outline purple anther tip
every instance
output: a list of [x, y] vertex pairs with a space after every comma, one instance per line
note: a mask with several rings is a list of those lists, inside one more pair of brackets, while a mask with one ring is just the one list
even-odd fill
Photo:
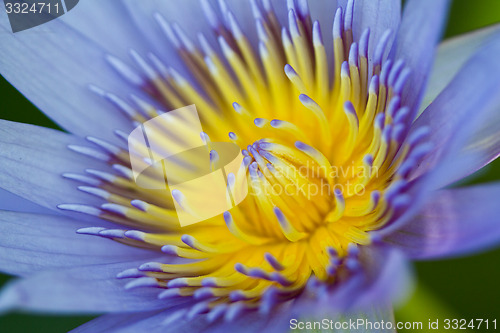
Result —
[[193, 295], [196, 300], [203, 300], [214, 297], [214, 295], [212, 291], [208, 288], [202, 288], [195, 291], [194, 295]]
[[161, 251], [164, 253], [172, 255], [177, 255], [177, 247], [173, 245], [165, 245], [161, 247]]
[[180, 288], [187, 287], [188, 285], [184, 278], [178, 278], [176, 279], [171, 280], [167, 283], [167, 287], [170, 288]]
[[223, 219], [224, 217], [225, 222], [227, 225], [231, 224], [232, 220], [232, 216], [230, 212], [229, 211], [225, 211], [223, 214]]
[[272, 127], [276, 127], [280, 126], [281, 123], [282, 125], [282, 121], [277, 119], [273, 119], [270, 123], [270, 124]]

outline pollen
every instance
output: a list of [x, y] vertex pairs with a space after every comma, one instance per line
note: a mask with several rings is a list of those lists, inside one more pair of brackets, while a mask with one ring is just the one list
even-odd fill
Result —
[[[402, 60], [387, 60], [392, 32], [388, 31], [378, 40], [371, 39], [367, 28], [356, 41], [353, 34], [353, 0], [332, 14], [333, 29], [326, 42], [319, 22], [312, 20], [306, 1], [288, 1], [288, 24], [281, 25], [269, 0], [251, 1], [258, 42], [251, 41], [223, 0], [218, 11], [207, 1], [201, 1], [217, 42], [215, 46], [200, 32], [197, 41], [191, 40], [178, 25], [169, 23], [159, 14], [155, 14], [156, 21], [189, 70], [184, 71], [170, 67], [153, 54], [143, 57], [133, 50], [131, 54], [137, 66], [133, 69], [117, 58], [108, 55], [109, 65], [169, 111], [195, 103], [199, 112], [207, 140], [237, 143], [242, 152], [249, 190], [248, 198], [232, 209], [201, 223], [180, 228], [174, 206], [179, 194], [166, 198], [135, 184], [126, 147], [127, 134], [117, 131], [125, 146], [118, 146], [93, 137], [87, 138], [95, 147], [70, 146], [72, 150], [108, 162], [112, 171], [87, 169], [85, 174], [64, 174], [66, 178], [79, 182], [79, 190], [104, 199], [100, 208], [78, 204], [61, 204], [58, 208], [91, 214], [123, 226], [123, 229], [85, 228], [77, 232], [108, 238], [129, 245], [161, 251], [168, 260], [146, 263], [118, 274], [118, 278], [129, 280], [127, 288], [158, 288], [159, 299], [184, 298], [197, 301], [187, 314], [207, 313], [210, 321], [224, 316], [227, 320], [246, 310], [270, 311], [274, 305], [291, 300], [303, 292], [311, 277], [327, 286], [333, 284], [351, 271], [359, 269], [359, 249], [377, 240], [376, 231], [397, 218], [410, 203], [404, 192], [412, 185], [408, 176], [429, 148], [425, 142], [427, 129], [418, 130], [409, 137], [410, 111], [402, 102], [402, 95], [410, 72]], [[134, 95], [127, 101], [93, 86], [93, 90], [122, 112], [136, 125], [162, 114], [153, 104]]]

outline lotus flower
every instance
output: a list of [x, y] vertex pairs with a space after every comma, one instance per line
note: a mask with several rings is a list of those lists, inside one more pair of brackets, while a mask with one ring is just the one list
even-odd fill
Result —
[[[0, 187], [39, 206], [20, 202], [20, 211], [0, 212], [1, 271], [22, 277], [8, 284], [0, 295], [0, 310], [107, 313], [75, 330], [81, 332], [227, 331], [288, 331], [290, 319], [345, 318], [345, 314], [360, 313], [365, 318], [392, 320], [392, 300], [408, 289], [408, 261], [451, 257], [496, 245], [500, 239], [498, 204], [500, 183], [460, 188], [447, 186], [480, 169], [498, 156], [500, 120], [500, 36], [497, 26], [438, 44], [447, 12], [446, 0], [407, 0], [402, 16], [400, 0], [312, 1], [249, 1], [84, 1], [60, 19], [27, 31], [11, 34], [5, 14], [1, 18], [0, 70], [4, 78], [69, 133], [2, 120], [0, 135]], [[201, 117], [206, 142], [232, 142], [241, 148], [250, 195], [239, 205], [203, 222], [180, 227], [174, 205], [182, 201], [181, 195], [160, 195], [135, 183], [127, 143], [129, 133], [143, 122], [194, 103]], [[1, 200], [14, 208], [14, 197], [4, 193]], [[272, 191], [287, 186], [293, 190], [285, 193]], [[311, 191], [326, 185], [327, 191]], [[180, 173], [190, 166], [177, 166]]]

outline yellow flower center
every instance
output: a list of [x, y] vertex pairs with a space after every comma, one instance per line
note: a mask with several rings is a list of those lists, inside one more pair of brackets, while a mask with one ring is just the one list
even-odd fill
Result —
[[[128, 287], [151, 285], [165, 289], [159, 297], [192, 297], [203, 302], [198, 311], [221, 308], [235, 302], [247, 308], [257, 308], [276, 300], [283, 301], [301, 294], [311, 276], [326, 283], [335, 283], [340, 269], [355, 269], [356, 248], [372, 243], [371, 231], [379, 229], [395, 217], [405, 204], [404, 196], [394, 199], [404, 185], [409, 165], [403, 163], [410, 158], [416, 159], [413, 148], [423, 134], [408, 143], [403, 143], [408, 126], [408, 110], [400, 105], [400, 95], [408, 74], [402, 62], [382, 61], [389, 34], [385, 34], [378, 43], [372, 60], [368, 60], [369, 31], [365, 31], [358, 42], [353, 42], [352, 29], [341, 9], [335, 14], [333, 34], [333, 61], [329, 61], [318, 21], [313, 24], [307, 10], [291, 8], [289, 14], [289, 30], [281, 27], [271, 8], [255, 12], [259, 43], [258, 50], [254, 48], [228, 10], [225, 23], [212, 22], [221, 48], [217, 51], [200, 35], [201, 50], [176, 26], [172, 27], [160, 16], [155, 17], [172, 40], [189, 71], [189, 78], [166, 66], [153, 56], [147, 61], [134, 52], [133, 56], [148, 78], [148, 83], [141, 87], [168, 109], [176, 109], [191, 104], [196, 104], [208, 140], [235, 142], [243, 151], [250, 194], [242, 203], [229, 211], [203, 222], [185, 227], [179, 225], [172, 199], [159, 198], [155, 192], [136, 186], [131, 174], [127, 150], [112, 149], [96, 139], [90, 140], [114, 153], [111, 162], [119, 175], [106, 174], [95, 170], [87, 171], [102, 181], [98, 187], [83, 186], [79, 189], [101, 196], [107, 200], [98, 213], [100, 217], [123, 225], [131, 229], [123, 232], [92, 228], [79, 231], [111, 238], [130, 245], [152, 248], [180, 258], [168, 264], [148, 263], [120, 274], [120, 278], [134, 278]], [[131, 106], [109, 93], [109, 99], [139, 124], [158, 116], [157, 109], [135, 97], [136, 106]], [[112, 57], [111, 63], [123, 72], [123, 65]]]

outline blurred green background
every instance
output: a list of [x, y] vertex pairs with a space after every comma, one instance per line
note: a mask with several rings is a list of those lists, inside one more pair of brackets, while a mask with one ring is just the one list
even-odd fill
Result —
[[[417, 279], [416, 291], [408, 303], [396, 312], [396, 319], [403, 321], [422, 321], [426, 323], [428, 319], [443, 318], [470, 318], [497, 319], [500, 327], [500, 263], [500, 249], [482, 254], [454, 260], [416, 263], [415, 267]], [[500, 22], [500, 0], [454, 0], [445, 37], [450, 37], [488, 25]], [[37, 315], [16, 313], [0, 317], [0, 332], [12, 333], [23, 332], [66, 332], [93, 318], [89, 316], [73, 316]], [[0, 78], [0, 95], [1, 107], [0, 118], [21, 122], [37, 124], [48, 127], [59, 128], [2, 78]], [[467, 183], [477, 183], [500, 180], [500, 159], [470, 178]], [[0, 275], [0, 287], [12, 277]]]

